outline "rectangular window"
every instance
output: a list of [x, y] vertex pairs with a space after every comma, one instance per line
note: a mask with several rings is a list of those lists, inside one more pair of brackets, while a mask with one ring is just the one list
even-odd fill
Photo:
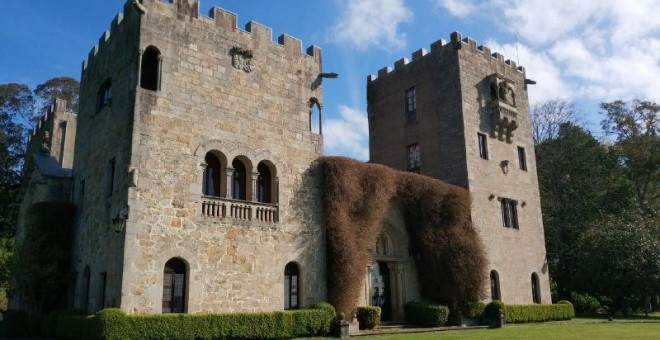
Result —
[[113, 158], [109, 161], [108, 165], [107, 182], [107, 187], [106, 196], [109, 197], [113, 195], [114, 189], [115, 172], [116, 162], [115, 158]]
[[409, 123], [417, 121], [416, 108], [416, 91], [415, 86], [405, 91], [405, 110], [406, 122]]
[[107, 272], [101, 272], [100, 279], [100, 304], [99, 309], [101, 309], [105, 308], [106, 293], [107, 281]]
[[486, 134], [478, 133], [478, 140], [479, 154], [482, 159], [488, 159], [488, 153], [487, 138]]
[[505, 198], [501, 198], [501, 205], [503, 226], [509, 228], [519, 229], [517, 211], [517, 201], [511, 199]]
[[79, 207], [79, 212], [82, 212], [84, 203], [85, 191], [85, 180], [81, 180], [80, 184], [79, 199], [78, 205]]
[[518, 146], [518, 150], [519, 166], [521, 170], [527, 171], [526, 156], [525, 148], [523, 147]]
[[112, 84], [111, 79], [107, 79], [100, 87], [97, 96], [97, 112], [101, 111], [104, 107], [110, 105], [112, 101]]
[[420, 173], [421, 157], [419, 144], [415, 143], [407, 146], [407, 164], [406, 168], [408, 172]]
[[67, 126], [67, 122], [62, 122], [60, 125], [60, 149], [59, 162], [61, 166], [64, 166], [63, 162], [64, 158], [65, 151]]

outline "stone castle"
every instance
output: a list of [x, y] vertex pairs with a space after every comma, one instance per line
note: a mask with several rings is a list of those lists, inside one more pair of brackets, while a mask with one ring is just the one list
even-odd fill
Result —
[[[17, 239], [20, 243], [28, 209], [38, 201], [68, 201], [77, 206], [73, 238], [72, 267], [76, 274], [71, 286], [68, 306], [92, 312], [107, 307], [118, 307], [130, 313], [181, 313], [267, 311], [308, 307], [327, 298], [326, 240], [323, 219], [321, 179], [305, 175], [322, 154], [322, 78], [321, 49], [313, 45], [303, 52], [301, 41], [284, 34], [273, 43], [271, 29], [254, 22], [239, 30], [236, 15], [215, 6], [206, 17], [199, 14], [198, 0], [129, 0], [82, 65], [79, 112], [69, 112], [64, 101], [57, 101], [32, 133], [31, 148], [36, 166], [27, 174], [21, 204]], [[524, 69], [455, 32], [450, 42], [436, 41], [429, 52], [422, 50], [367, 79], [371, 162], [440, 179], [468, 190], [472, 197], [472, 221], [486, 248], [490, 269], [489, 298], [512, 303], [551, 303], [541, 213]], [[388, 304], [388, 319], [403, 319], [403, 303], [420, 299], [415, 267], [403, 219], [393, 210], [375, 248], [368, 276], [362, 279], [365, 288], [358, 304]], [[20, 297], [11, 302], [20, 306]]]

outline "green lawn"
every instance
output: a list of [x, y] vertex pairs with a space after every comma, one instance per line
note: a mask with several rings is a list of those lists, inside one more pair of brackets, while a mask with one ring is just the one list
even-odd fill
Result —
[[[569, 321], [561, 321], [542, 323], [510, 324], [500, 329], [485, 329], [450, 331], [444, 331], [429, 333], [414, 333], [360, 337], [355, 339], [403, 339], [407, 340], [442, 339], [459, 339], [463, 340], [478, 339], [523, 339], [527, 340], [548, 339], [554, 340], [569, 339], [587, 340], [596, 339], [660, 339], [660, 314], [655, 313], [648, 318], [643, 318], [639, 316], [620, 319], [610, 322], [604, 316], [584, 317], [579, 317]], [[309, 338], [318, 340], [319, 338]]]

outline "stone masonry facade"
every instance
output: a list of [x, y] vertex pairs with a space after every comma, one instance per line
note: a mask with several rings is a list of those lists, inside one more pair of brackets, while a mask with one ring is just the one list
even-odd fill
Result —
[[[423, 49], [413, 52], [412, 61], [402, 59], [396, 62], [394, 69], [384, 68], [367, 80], [371, 161], [402, 170], [412, 170], [468, 189], [472, 197], [472, 221], [482, 237], [490, 264], [491, 280], [490, 286], [485, 288], [491, 298], [498, 297], [507, 303], [521, 304], [534, 302], [551, 303], [540, 201], [524, 68], [483, 46], [477, 47], [475, 41], [468, 38], [462, 39], [460, 33], [452, 33], [449, 43], [441, 40], [432, 44], [430, 53]], [[505, 226], [505, 215], [515, 224]], [[480, 139], [484, 146], [485, 155], [480, 154]], [[405, 95], [414, 93], [413, 104]], [[409, 168], [413, 151], [413, 169]]]
[[[58, 100], [32, 135], [30, 153], [46, 148], [49, 152], [35, 159], [37, 170], [30, 181], [50, 181], [39, 191], [28, 185], [22, 194], [21, 216], [38, 201], [72, 201], [77, 209], [73, 237], [72, 263], [75, 274], [67, 307], [94, 312], [106, 307], [118, 307], [132, 314], [176, 312], [190, 313], [272, 311], [288, 308], [306, 308], [327, 299], [326, 240], [323, 222], [321, 180], [314, 163], [322, 154], [321, 118], [323, 73], [320, 48], [313, 46], [303, 51], [301, 40], [283, 34], [274, 43], [271, 29], [253, 21], [238, 29], [236, 15], [214, 6], [208, 16], [200, 15], [198, 0], [129, 0], [82, 64], [79, 113], [67, 112], [65, 102]], [[433, 43], [430, 54], [423, 50], [414, 53], [411, 63], [404, 59], [370, 77], [367, 85], [371, 161], [441, 179], [469, 189], [473, 199], [472, 220], [482, 236], [502, 300], [508, 303], [550, 302], [537, 178], [531, 135], [524, 70], [455, 33], [449, 42]], [[360, 304], [371, 304], [378, 289], [390, 291], [390, 318], [403, 319], [403, 304], [420, 299], [416, 268], [403, 216], [394, 204], [387, 217], [366, 278]], [[481, 132], [487, 145], [486, 160], [480, 156], [477, 134]], [[410, 145], [417, 145], [416, 167], [410, 167]], [[537, 294], [532, 298], [530, 283], [535, 274]], [[526, 159], [524, 170], [518, 163], [521, 148]], [[506, 206], [508, 222], [516, 225], [502, 226]]]

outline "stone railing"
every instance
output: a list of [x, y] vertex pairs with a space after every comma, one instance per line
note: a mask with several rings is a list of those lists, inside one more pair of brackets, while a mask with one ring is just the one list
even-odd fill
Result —
[[220, 218], [228, 218], [245, 221], [257, 221], [275, 223], [279, 222], [278, 213], [278, 205], [265, 203], [244, 201], [225, 198], [202, 196], [201, 213], [206, 216]]

